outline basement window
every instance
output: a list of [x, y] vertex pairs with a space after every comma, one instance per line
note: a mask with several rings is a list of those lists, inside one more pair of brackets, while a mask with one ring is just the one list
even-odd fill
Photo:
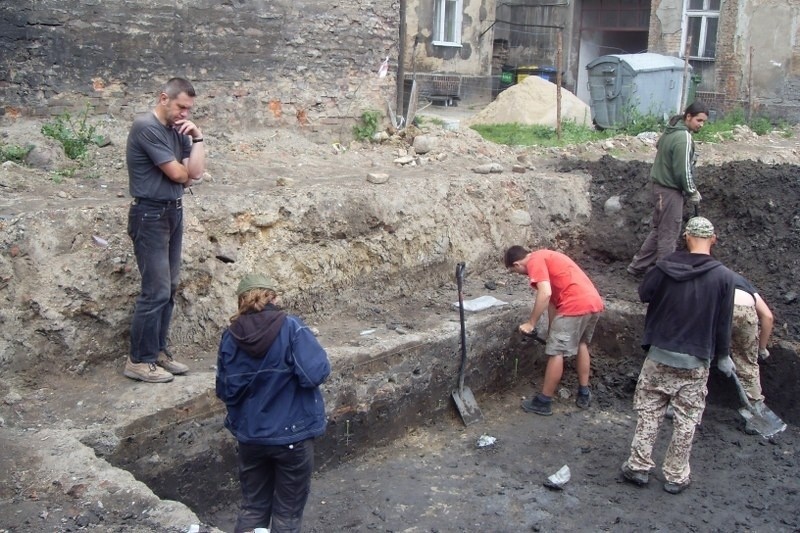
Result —
[[716, 57], [716, 44], [721, 0], [685, 0], [685, 8], [684, 12], [685, 22], [681, 48], [681, 56], [685, 55], [688, 40], [690, 39], [689, 48], [689, 55], [691, 59], [712, 60]]
[[434, 13], [433, 44], [437, 46], [450, 46], [461, 47], [461, 26], [462, 18], [463, 0], [434, 0]]

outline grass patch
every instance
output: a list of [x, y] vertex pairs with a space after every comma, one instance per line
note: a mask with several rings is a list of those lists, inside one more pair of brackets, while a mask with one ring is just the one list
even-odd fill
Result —
[[431, 124], [436, 125], [440, 127], [444, 125], [444, 120], [438, 117], [432, 116], [428, 116], [426, 115], [424, 116], [416, 115], [413, 122], [419, 127], [423, 126], [425, 124]]
[[[563, 122], [561, 139], [559, 139], [555, 128], [541, 125], [525, 125], [516, 123], [488, 125], [474, 125], [470, 127], [485, 139], [495, 143], [516, 146], [531, 146], [556, 147], [600, 141], [620, 135], [635, 136], [644, 132], [653, 132], [662, 133], [667, 123], [659, 117], [631, 113], [625, 125], [615, 129], [598, 130], [591, 126], [580, 126], [571, 120]], [[756, 117], [748, 123], [742, 110], [738, 108], [729, 112], [723, 118], [707, 123], [694, 137], [696, 141], [715, 142], [732, 139], [735, 126], [746, 125], [758, 135], [762, 135], [778, 130], [785, 137], [791, 137], [793, 133], [792, 127], [786, 122], [775, 124], [765, 117]]]
[[550, 126], [538, 125], [524, 125], [516, 123], [508, 124], [482, 125], [474, 125], [470, 127], [477, 132], [484, 138], [498, 144], [525, 146], [539, 146], [550, 147], [584, 143], [608, 138], [613, 136], [617, 133], [608, 130], [604, 131], [596, 130], [590, 127], [578, 126], [575, 122], [567, 121], [562, 124], [562, 137], [559, 141], [556, 129]]

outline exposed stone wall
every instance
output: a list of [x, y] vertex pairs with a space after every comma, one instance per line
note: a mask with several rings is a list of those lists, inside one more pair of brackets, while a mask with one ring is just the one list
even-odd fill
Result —
[[188, 77], [204, 97], [198, 113], [217, 119], [255, 126], [270, 124], [324, 124], [358, 117], [365, 108], [384, 108], [386, 98], [395, 98], [394, 76], [379, 79], [376, 74], [381, 61], [387, 56], [397, 59], [398, 13], [397, 0], [355, 0], [333, 3], [310, 0], [204, 0], [169, 2], [162, 0], [125, 1], [121, 0], [21, 0], [0, 3], [0, 116], [36, 115], [45, 116], [91, 104], [96, 112], [125, 116], [148, 108], [161, 83], [176, 75]]

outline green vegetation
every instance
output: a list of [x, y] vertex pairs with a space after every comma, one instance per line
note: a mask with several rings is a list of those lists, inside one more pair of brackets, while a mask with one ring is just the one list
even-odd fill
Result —
[[555, 128], [542, 125], [522, 125], [517, 123], [490, 125], [475, 125], [470, 127], [487, 140], [500, 144], [512, 145], [531, 146], [535, 145], [548, 147], [578, 144], [612, 137], [617, 133], [609, 130], [601, 131], [588, 127], [580, 126], [570, 120], [562, 124], [562, 137], [559, 141]]
[[371, 140], [377, 131], [378, 125], [378, 120], [381, 116], [380, 112], [372, 110], [368, 110], [363, 112], [360, 118], [360, 122], [353, 127], [353, 132], [356, 139], [360, 141]]
[[729, 112], [723, 117], [712, 122], [710, 121], [706, 123], [702, 130], [695, 135], [696, 139], [702, 141], [716, 141], [730, 139], [733, 137], [733, 132], [735, 127], [741, 125], [746, 125], [754, 132], [758, 135], [764, 135], [774, 131], [780, 131], [784, 137], [790, 137], [793, 135], [792, 128], [784, 119], [774, 123], [769, 119], [763, 116], [755, 116], [748, 122], [745, 117], [745, 113], [743, 109], [737, 107]]
[[69, 113], [65, 112], [58, 116], [54, 120], [43, 125], [41, 130], [42, 134], [59, 142], [70, 159], [77, 160], [83, 159], [87, 155], [89, 145], [101, 143], [102, 137], [96, 134], [96, 126], [88, 124], [89, 104], [87, 104], [82, 113], [73, 118]]
[[24, 147], [18, 146], [20, 145], [5, 144], [0, 143], [0, 163], [10, 161], [17, 163], [22, 163], [33, 148], [33, 145], [28, 145]]
[[[642, 115], [632, 111], [627, 114], [628, 122], [625, 126], [612, 130], [598, 130], [591, 127], [580, 126], [570, 120], [563, 123], [560, 141], [555, 128], [539, 125], [505, 124], [472, 126], [484, 139], [500, 144], [526, 146], [542, 146], [546, 147], [563, 146], [603, 140], [619, 135], [627, 135], [634, 136], [640, 133], [650, 131], [661, 133], [666, 123], [658, 117]], [[732, 138], [734, 129], [737, 125], [746, 125], [756, 133], [762, 135], [778, 130], [787, 138], [793, 134], [791, 126], [784, 121], [775, 124], [765, 117], [757, 116], [748, 122], [742, 109], [737, 108], [726, 114], [723, 118], [708, 122], [695, 136], [697, 141], [715, 142]]]
[[68, 167], [53, 171], [51, 174], [51, 178], [53, 182], [58, 184], [63, 182], [67, 178], [71, 178], [75, 176], [79, 168], [76, 166]]
[[445, 121], [438, 117], [432, 116], [424, 116], [416, 115], [413, 121], [414, 125], [419, 127], [425, 124], [432, 124], [442, 127]]

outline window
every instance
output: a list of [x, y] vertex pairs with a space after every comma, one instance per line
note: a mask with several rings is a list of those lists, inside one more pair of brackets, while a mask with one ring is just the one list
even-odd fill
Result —
[[433, 44], [441, 46], [461, 46], [462, 0], [434, 0], [434, 15]]
[[685, 53], [687, 40], [690, 39], [689, 50], [689, 57], [696, 59], [714, 59], [716, 54], [716, 43], [721, 0], [685, 0], [685, 29], [682, 40], [681, 57]]

